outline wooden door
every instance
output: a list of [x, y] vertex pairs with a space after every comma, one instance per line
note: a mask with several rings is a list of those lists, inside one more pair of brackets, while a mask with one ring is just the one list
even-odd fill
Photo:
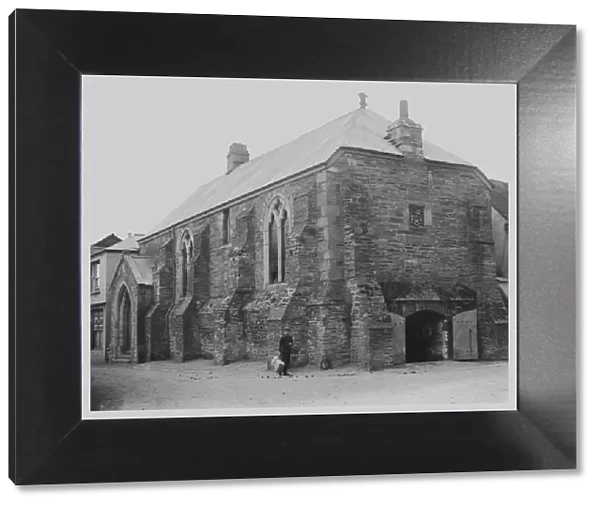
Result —
[[402, 316], [392, 313], [391, 317], [393, 325], [392, 334], [392, 340], [393, 362], [394, 365], [402, 364], [406, 362], [405, 353], [405, 337], [406, 331], [405, 320]]
[[453, 354], [454, 360], [474, 360], [478, 359], [477, 337], [477, 310], [462, 312], [453, 318]]

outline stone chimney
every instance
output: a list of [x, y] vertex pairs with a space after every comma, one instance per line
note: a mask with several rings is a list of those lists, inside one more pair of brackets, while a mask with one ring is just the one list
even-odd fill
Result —
[[399, 110], [399, 118], [387, 128], [387, 132], [385, 139], [398, 148], [399, 148], [403, 155], [410, 157], [423, 157], [423, 142], [422, 133], [423, 129], [421, 125], [413, 121], [409, 116], [409, 106], [407, 100], [401, 100]]
[[227, 168], [226, 173], [229, 174], [239, 166], [249, 161], [250, 157], [248, 150], [246, 145], [241, 143], [232, 143], [229, 149], [229, 152], [227, 156]]

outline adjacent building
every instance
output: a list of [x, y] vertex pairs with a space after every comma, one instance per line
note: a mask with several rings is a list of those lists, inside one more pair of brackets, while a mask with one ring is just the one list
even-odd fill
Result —
[[[495, 247], [496, 269], [496, 278], [502, 293], [504, 303], [508, 309], [509, 301], [509, 218], [509, 188], [506, 182], [495, 180], [491, 180], [492, 188], [491, 192], [492, 210], [492, 235]], [[503, 322], [497, 321], [498, 332], [504, 332], [508, 335], [508, 318]]]
[[106, 349], [105, 317], [108, 289], [113, 278], [120, 259], [124, 252], [131, 253], [139, 250], [138, 238], [142, 238], [142, 234], [131, 234], [123, 240], [114, 234], [110, 234], [101, 240], [93, 244], [90, 249], [90, 343], [92, 358], [96, 360], [104, 360]]
[[371, 371], [415, 361], [507, 359], [507, 307], [498, 284], [493, 199], [495, 184], [478, 168], [423, 138], [423, 127], [410, 118], [407, 101], [400, 101], [398, 117], [392, 122], [368, 109], [362, 94], [360, 107], [270, 152], [252, 159], [246, 145], [233, 142], [224, 164], [223, 175], [198, 189], [148, 234], [135, 240], [139, 248], [120, 253], [106, 296], [105, 325], [109, 358], [134, 361], [211, 359], [220, 364], [243, 360], [262, 360], [275, 353], [282, 331], [288, 326], [295, 340], [293, 366], [331, 364], [334, 368], [351, 362]]
[[497, 277], [507, 280], [509, 275], [509, 247], [508, 236], [509, 230], [508, 211], [509, 199], [508, 194], [509, 190], [507, 182], [495, 180], [491, 180], [492, 188], [491, 192], [492, 208], [492, 234], [495, 245], [495, 249], [496, 263], [497, 267], [496, 272]]

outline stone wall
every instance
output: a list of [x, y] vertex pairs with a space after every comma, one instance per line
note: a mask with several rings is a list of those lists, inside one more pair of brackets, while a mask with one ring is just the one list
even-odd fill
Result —
[[153, 303], [145, 316], [145, 322], [146, 342], [150, 343], [150, 360], [157, 360], [166, 359], [171, 356], [169, 338], [168, 316], [172, 308], [175, 294], [173, 262], [174, 254], [174, 240], [170, 234], [165, 234], [161, 242], [157, 242], [146, 248], [146, 254], [151, 254], [155, 259], [153, 270]]
[[193, 295], [189, 295], [177, 299], [172, 308], [169, 314], [168, 320], [169, 330], [169, 339], [170, 355], [174, 360], [181, 361], [199, 356], [196, 352], [195, 333], [193, 332], [194, 322], [194, 299]]
[[[154, 339], [158, 343], [168, 342], [168, 356], [181, 360], [196, 358], [207, 358], [221, 364], [241, 360], [264, 360], [267, 354], [275, 354], [284, 323], [293, 319], [300, 346], [295, 358], [300, 363], [306, 363], [309, 357], [307, 331], [301, 332], [301, 322], [307, 322], [306, 309], [307, 287], [312, 287], [316, 280], [317, 219], [319, 211], [316, 204], [315, 175], [310, 175], [292, 184], [286, 184], [237, 205], [229, 207], [229, 242], [223, 242], [223, 212], [217, 212], [210, 216], [193, 219], [142, 242], [140, 254], [156, 256], [154, 288], [159, 295], [145, 319], [150, 320], [151, 335], [168, 332], [168, 339]], [[277, 195], [287, 203], [289, 214], [286, 231], [285, 252], [285, 283], [265, 286], [264, 226], [267, 210], [270, 203]], [[181, 297], [182, 263], [179, 241], [185, 231], [189, 231], [194, 243], [194, 263], [188, 277], [193, 279], [189, 297]], [[154, 353], [155, 358], [168, 358], [163, 348], [161, 353]], [[159, 324], [160, 319], [166, 319], [169, 323]], [[186, 328], [192, 337], [185, 338]], [[272, 319], [279, 310], [279, 318]], [[167, 244], [170, 248], [170, 254], [166, 253]]]
[[345, 282], [344, 259], [344, 222], [342, 192], [343, 177], [334, 167], [328, 170], [317, 174], [316, 180], [317, 228], [316, 255], [315, 262], [312, 266], [315, 275], [311, 295], [309, 301], [309, 329], [308, 334], [315, 363], [321, 363], [325, 358], [334, 367], [351, 362], [350, 307], [350, 296]]
[[[458, 301], [465, 296], [456, 293], [456, 286], [465, 286], [473, 295], [465, 306], [478, 308], [478, 340], [480, 359], [498, 357], [494, 322], [505, 310], [496, 287], [489, 189], [483, 179], [472, 169], [433, 163], [420, 159], [349, 152], [339, 157], [334, 166], [343, 177], [345, 233], [346, 277], [353, 299], [352, 314], [353, 360], [362, 364], [368, 355], [370, 362], [380, 360], [368, 350], [367, 327], [374, 325], [372, 321], [387, 322], [382, 309], [376, 310], [371, 304], [381, 308], [381, 295], [389, 308], [393, 292], [404, 291], [405, 298], [411, 296], [417, 301], [431, 299]], [[424, 227], [411, 227], [409, 216], [410, 205], [423, 207], [424, 213]], [[376, 339], [377, 347], [387, 354], [391, 333], [379, 326]], [[365, 320], [367, 313], [371, 319], [370, 324]], [[462, 307], [456, 303], [455, 311]], [[377, 287], [384, 287], [382, 294]]]
[[153, 287], [146, 285], [137, 285], [137, 308], [136, 312], [137, 326], [137, 338], [135, 362], [142, 363], [149, 361], [151, 356], [151, 341], [145, 330], [145, 317], [152, 305], [153, 293]]
[[492, 232], [495, 245], [496, 271], [496, 275], [499, 277], [508, 278], [508, 264], [509, 260], [508, 239], [508, 222], [496, 209], [492, 208]]
[[498, 322], [496, 325], [496, 330], [495, 335], [496, 339], [494, 343], [488, 347], [489, 358], [496, 360], [508, 360], [508, 345], [509, 335], [508, 322]]
[[[284, 325], [289, 324], [295, 341], [294, 365], [319, 364], [326, 358], [336, 367], [351, 362], [373, 370], [394, 365], [392, 311], [404, 317], [425, 303], [437, 299], [453, 312], [478, 308], [479, 357], [488, 358], [502, 357], [504, 341], [495, 324], [505, 310], [495, 286], [495, 272], [489, 192], [483, 179], [472, 169], [427, 162], [421, 158], [380, 155], [355, 150], [343, 152], [329, 168], [274, 187], [229, 208], [229, 234], [224, 234], [223, 211], [189, 220], [141, 243], [141, 254], [156, 257], [153, 282], [154, 298], [146, 317], [146, 338], [152, 359], [172, 357], [177, 359], [208, 358], [220, 364], [241, 360], [264, 360], [275, 353]], [[285, 235], [285, 282], [268, 286], [265, 276], [265, 231], [268, 206], [277, 196], [289, 206]], [[186, 230], [192, 236], [194, 256], [188, 275], [189, 290], [183, 297], [180, 240]], [[424, 226], [413, 228], [410, 219], [411, 206], [421, 206]], [[395, 303], [404, 296], [404, 304]]]

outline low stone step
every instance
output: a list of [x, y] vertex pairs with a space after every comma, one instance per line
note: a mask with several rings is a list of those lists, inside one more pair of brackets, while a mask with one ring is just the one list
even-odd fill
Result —
[[110, 361], [112, 363], [132, 363], [132, 359], [130, 355], [122, 355], [120, 356], [115, 358], [111, 358]]

